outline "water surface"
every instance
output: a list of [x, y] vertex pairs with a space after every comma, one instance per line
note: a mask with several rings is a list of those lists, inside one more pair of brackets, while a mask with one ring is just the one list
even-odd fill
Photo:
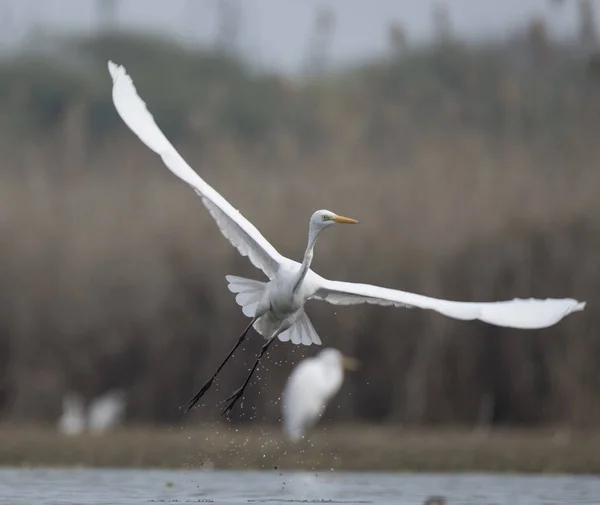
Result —
[[0, 469], [0, 505], [48, 505], [79, 504], [83, 505], [173, 503], [257, 504], [322, 503], [360, 503], [394, 505], [422, 504], [425, 499], [433, 495], [445, 496], [447, 505], [559, 505], [600, 504], [600, 479], [592, 476], [542, 476], [455, 474], [407, 474], [275, 471], [176, 471], [113, 469]]

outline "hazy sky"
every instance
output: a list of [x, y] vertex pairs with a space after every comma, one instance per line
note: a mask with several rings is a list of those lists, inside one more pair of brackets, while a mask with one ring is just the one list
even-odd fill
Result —
[[[245, 52], [266, 65], [292, 72], [302, 62], [316, 9], [327, 6], [335, 10], [337, 16], [336, 27], [330, 55], [336, 61], [358, 58], [386, 50], [386, 27], [389, 20], [397, 20], [404, 25], [410, 41], [420, 41], [432, 36], [431, 13], [435, 0], [240, 0], [244, 15], [240, 38]], [[560, 37], [575, 31], [578, 21], [576, 0], [565, 0], [556, 8], [550, 0], [448, 0], [453, 27], [464, 38], [475, 38], [483, 36], [502, 36], [536, 14], [544, 14], [553, 33]], [[119, 7], [119, 20], [121, 25], [159, 30], [173, 35], [193, 39], [199, 43], [208, 43], [213, 39], [215, 31], [215, 3], [220, 0], [117, 0]], [[0, 0], [0, 8], [11, 9], [10, 30], [17, 38], [35, 23], [87, 32], [95, 26], [95, 0]], [[600, 4], [595, 17], [600, 22]]]

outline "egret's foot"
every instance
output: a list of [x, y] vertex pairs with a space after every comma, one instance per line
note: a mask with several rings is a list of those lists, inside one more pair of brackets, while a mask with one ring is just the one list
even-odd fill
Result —
[[198, 393], [189, 401], [188, 406], [185, 412], [187, 412], [193, 408], [194, 406], [200, 399], [210, 388], [215, 378], [216, 377], [213, 377], [207, 381], [202, 387]]
[[233, 408], [237, 401], [241, 399], [244, 393], [245, 387], [241, 387], [230, 396], [224, 400], [227, 404], [221, 414], [224, 415], [228, 414]]

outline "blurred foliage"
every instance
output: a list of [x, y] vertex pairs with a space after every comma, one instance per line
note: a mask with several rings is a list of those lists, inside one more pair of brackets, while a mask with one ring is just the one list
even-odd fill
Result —
[[[319, 244], [314, 269], [331, 278], [379, 284], [446, 298], [483, 301], [520, 297], [573, 297], [592, 302], [600, 277], [595, 251], [600, 247], [600, 204], [597, 198], [600, 108], [599, 85], [577, 47], [519, 39], [470, 48], [455, 42], [409, 50], [403, 54], [308, 80], [260, 74], [243, 62], [149, 36], [114, 33], [85, 38], [55, 38], [0, 63], [0, 146], [4, 150], [0, 189], [0, 285], [0, 411], [6, 419], [54, 421], [59, 414], [61, 393], [76, 388], [89, 399], [107, 389], [124, 386], [130, 393], [128, 420], [136, 422], [182, 422], [181, 406], [229, 348], [245, 322], [224, 284], [225, 273], [261, 277], [227, 244], [194, 194], [160, 165], [122, 123], [112, 104], [107, 59], [124, 64], [157, 121], [193, 167], [249, 218], [282, 253], [298, 258], [305, 244], [305, 219], [317, 208], [325, 207], [360, 218], [361, 228], [354, 234], [339, 233]], [[365, 365], [347, 383], [326, 418], [414, 423], [497, 424], [555, 423], [599, 425], [600, 386], [595, 373], [600, 350], [595, 304], [589, 303], [586, 310], [547, 330], [524, 332], [447, 319], [429, 312], [374, 307], [338, 308], [311, 305], [310, 314], [323, 341], [358, 357]], [[314, 349], [276, 344], [236, 419], [272, 422], [278, 419], [278, 398], [291, 365]], [[237, 387], [261, 341], [254, 336], [224, 371], [207, 404]], [[185, 419], [218, 419], [217, 409], [204, 408]]]
[[359, 109], [366, 101], [376, 117], [365, 117], [365, 137], [379, 147], [395, 140], [388, 135], [396, 130], [388, 123], [396, 121], [413, 130], [450, 128], [457, 124], [482, 131], [496, 137], [511, 135], [528, 140], [541, 131], [546, 135], [565, 135], [584, 107], [597, 103], [598, 85], [586, 74], [585, 67], [575, 49], [567, 47], [553, 48], [550, 61], [542, 60], [527, 42], [471, 47], [457, 43], [416, 48], [401, 58], [391, 58], [321, 78], [319, 82], [304, 82], [255, 72], [247, 63], [219, 54], [182, 46], [171, 40], [151, 35], [109, 33], [85, 38], [58, 38], [47, 40], [0, 63], [0, 102], [6, 132], [49, 132], [58, 125], [70, 103], [76, 99], [86, 104], [86, 123], [92, 135], [105, 134], [122, 127], [110, 100], [106, 62], [111, 59], [126, 66], [166, 134], [175, 141], [196, 138], [198, 130], [209, 129], [212, 135], [231, 137], [244, 142], [263, 143], [282, 131], [295, 135], [303, 145], [312, 145], [320, 136], [318, 115], [322, 105], [332, 100], [344, 107]]
[[146, 100], [152, 104], [152, 111], [167, 134], [176, 139], [190, 135], [190, 119], [194, 112], [210, 111], [211, 130], [220, 134], [231, 135], [247, 141], [262, 140], [275, 128], [289, 121], [290, 114], [279, 78], [257, 75], [241, 62], [234, 59], [203, 51], [186, 49], [171, 41], [152, 36], [113, 34], [87, 38], [59, 39], [46, 41], [42, 47], [29, 48], [26, 54], [18, 54], [0, 64], [0, 104], [5, 110], [6, 126], [21, 124], [37, 132], [48, 132], [59, 124], [66, 109], [73, 100], [82, 100], [87, 106], [87, 123], [92, 134], [105, 133], [121, 126], [120, 119], [115, 115], [110, 96], [109, 78], [106, 72], [106, 62], [111, 59], [126, 66]]

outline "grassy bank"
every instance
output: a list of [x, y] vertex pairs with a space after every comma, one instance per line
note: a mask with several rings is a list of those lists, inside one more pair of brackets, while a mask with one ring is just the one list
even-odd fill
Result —
[[226, 469], [289, 469], [440, 472], [469, 472], [595, 473], [600, 471], [600, 432], [523, 431], [518, 430], [483, 432], [452, 430], [404, 430], [400, 428], [377, 426], [319, 427], [307, 443], [295, 447], [284, 440], [277, 427], [257, 428], [225, 426], [185, 429], [130, 429], [99, 436], [86, 435], [74, 437], [64, 437], [49, 429], [29, 428], [3, 428], [0, 432], [0, 466], [85, 466], [108, 467]]

